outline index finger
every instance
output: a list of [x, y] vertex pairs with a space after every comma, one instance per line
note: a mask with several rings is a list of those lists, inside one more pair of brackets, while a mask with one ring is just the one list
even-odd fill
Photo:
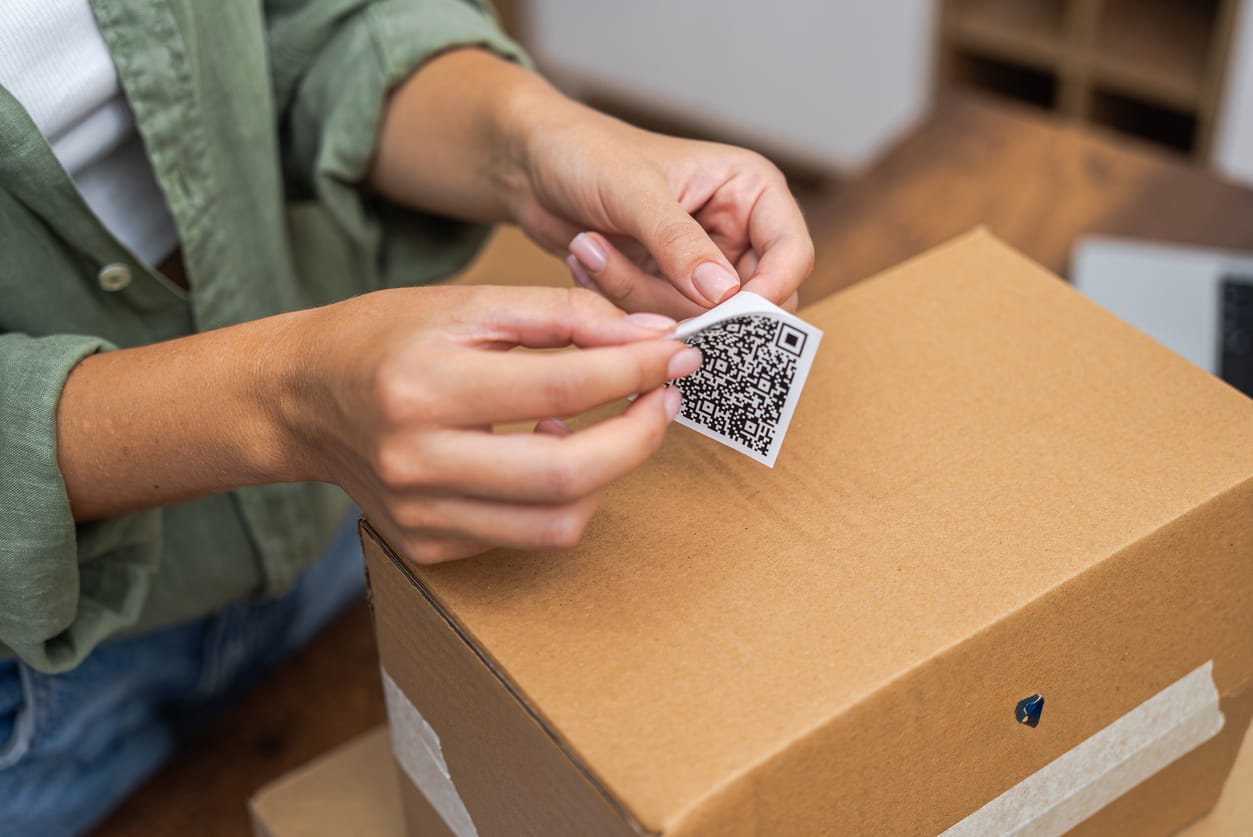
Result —
[[653, 340], [614, 346], [553, 353], [480, 353], [466, 365], [459, 365], [452, 387], [461, 390], [461, 397], [455, 398], [444, 416], [455, 424], [468, 425], [526, 420], [551, 416], [571, 416], [620, 399], [657, 388], [668, 381], [693, 373], [703, 361], [700, 351], [675, 340]]
[[801, 210], [786, 187], [780, 186], [763, 192], [749, 219], [749, 236], [752, 247], [758, 255], [757, 265], [745, 282], [744, 289], [754, 292], [780, 305], [793, 294], [812, 271], [814, 264], [814, 246]]
[[650, 313], [626, 314], [596, 292], [579, 288], [515, 287], [476, 286], [467, 306], [463, 305], [458, 316], [464, 342], [473, 346], [524, 346], [532, 348], [557, 348], [572, 345], [583, 347], [610, 346], [668, 336], [675, 328], [674, 319]]

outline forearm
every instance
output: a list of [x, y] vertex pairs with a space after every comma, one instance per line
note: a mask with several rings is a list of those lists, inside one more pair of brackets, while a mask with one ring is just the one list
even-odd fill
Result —
[[305, 478], [279, 420], [282, 402], [291, 385], [293, 333], [300, 314], [269, 318], [154, 345], [92, 355], [77, 365], [68, 378], [57, 411], [57, 456], [76, 521], [87, 521], [180, 502], [248, 485]]
[[422, 210], [481, 222], [514, 221], [517, 206], [529, 189], [524, 171], [528, 125], [559, 118], [568, 110], [579, 108], [534, 73], [484, 50], [467, 48], [454, 50], [434, 58], [394, 91], [386, 108], [368, 181], [374, 191], [394, 202]]

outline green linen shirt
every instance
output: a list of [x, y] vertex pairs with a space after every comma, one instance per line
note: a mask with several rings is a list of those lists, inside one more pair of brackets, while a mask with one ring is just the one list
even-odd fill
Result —
[[[483, 242], [485, 229], [398, 208], [371, 197], [362, 187], [387, 92], [425, 60], [454, 45], [480, 45], [514, 60], [524, 60], [517, 46], [500, 33], [485, 2], [452, 0], [95, 0], [91, 4], [179, 233], [191, 289], [185, 292], [139, 262], [95, 218], [22, 106], [0, 86], [0, 658], [16, 655], [42, 672], [69, 670], [109, 636], [164, 625], [203, 614], [231, 600], [279, 591], [316, 555], [349, 508], [347, 499], [334, 487], [314, 483], [265, 486], [85, 525], [75, 525], [57, 462], [54, 412], [71, 367], [90, 353], [157, 342], [391, 286], [431, 282], [459, 269]], [[101, 279], [103, 266], [125, 264], [134, 279], [123, 288]]]

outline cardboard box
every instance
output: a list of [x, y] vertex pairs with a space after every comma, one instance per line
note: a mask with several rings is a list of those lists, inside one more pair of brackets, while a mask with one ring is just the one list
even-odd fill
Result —
[[397, 773], [390, 754], [390, 738], [386, 727], [379, 727], [268, 784], [256, 793], [248, 803], [255, 837], [404, 837], [404, 823]]
[[[827, 334], [774, 470], [677, 428], [654, 461], [608, 491], [581, 547], [562, 554], [497, 553], [441, 567], [412, 567], [362, 527], [384, 678], [411, 834], [667, 835], [1025, 833], [1168, 834], [1204, 813], [1216, 801], [1253, 712], [1253, 402], [1123, 324], [984, 232], [974, 232], [803, 312]], [[1023, 700], [1038, 694], [1045, 700], [1036, 727], [1018, 721]]]
[[[398, 782], [401, 778], [393, 760], [388, 729], [382, 725], [318, 759], [270, 783], [256, 793], [249, 802], [255, 837], [406, 837]], [[1246, 738], [1220, 800], [1210, 814], [1181, 831], [1178, 837], [1244, 837], [1253, 832], [1253, 740]]]

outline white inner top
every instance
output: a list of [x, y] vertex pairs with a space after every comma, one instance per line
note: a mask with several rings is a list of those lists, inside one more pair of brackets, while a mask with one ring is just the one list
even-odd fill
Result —
[[119, 79], [87, 0], [3, 0], [4, 11], [0, 16], [0, 83], [22, 104], [45, 137], [87, 203], [113, 235], [145, 264], [155, 265], [171, 253], [179, 243], [176, 228], [137, 131], [134, 116], [122, 92]]

